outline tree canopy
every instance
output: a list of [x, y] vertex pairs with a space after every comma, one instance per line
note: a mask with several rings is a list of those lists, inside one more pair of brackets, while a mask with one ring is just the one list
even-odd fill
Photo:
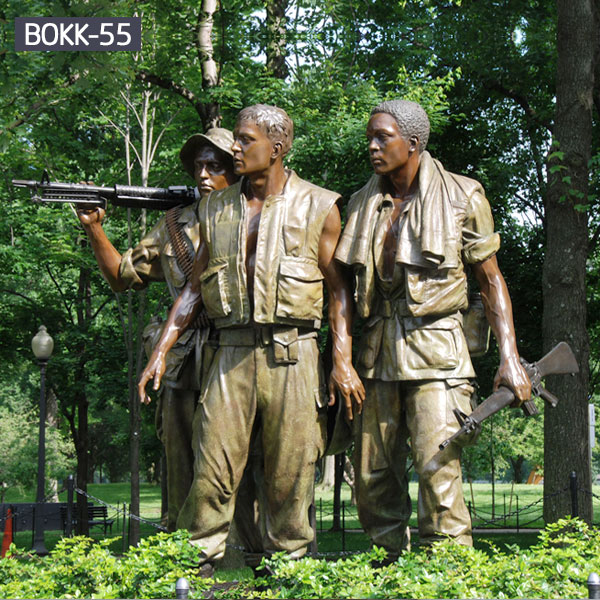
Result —
[[[549, 179], [554, 167], [572, 168], [569, 157], [558, 165], [559, 153], [571, 151], [565, 138], [557, 136], [557, 75], [561, 70], [557, 42], [561, 15], [556, 4], [532, 0], [405, 0], [396, 3], [295, 0], [179, 2], [175, 0], [126, 0], [116, 5], [99, 0], [83, 3], [2, 0], [0, 14], [5, 50], [0, 53], [0, 79], [4, 93], [0, 106], [0, 155], [4, 169], [0, 184], [0, 355], [7, 366], [0, 378], [8, 385], [14, 384], [14, 373], [33, 370], [28, 342], [42, 321], [55, 339], [55, 355], [48, 368], [49, 382], [59, 401], [60, 427], [72, 437], [81, 463], [83, 454], [90, 458], [87, 471], [100, 467], [114, 479], [126, 476], [128, 469], [122, 450], [130, 435], [128, 387], [132, 377], [131, 344], [147, 319], [168, 309], [169, 297], [162, 286], [151, 286], [145, 298], [135, 294], [128, 300], [114, 295], [99, 274], [85, 236], [69, 206], [36, 206], [11, 186], [10, 179], [37, 179], [45, 169], [53, 180], [103, 184], [126, 183], [157, 185], [189, 183], [177, 157], [185, 138], [216, 123], [231, 127], [240, 108], [258, 101], [286, 108], [295, 123], [295, 142], [287, 163], [305, 178], [340, 192], [347, 199], [370, 175], [364, 131], [370, 109], [382, 99], [401, 97], [420, 101], [433, 122], [429, 150], [449, 168], [483, 182], [503, 241], [499, 260], [511, 292], [520, 353], [530, 361], [540, 357], [555, 333], [542, 333], [543, 315], [552, 299], [543, 296], [542, 268], [555, 235], [548, 227]], [[142, 52], [13, 52], [14, 17], [27, 16], [142, 16], [143, 46]], [[586, 223], [582, 274], [576, 285], [587, 301], [591, 375], [578, 391], [578, 404], [596, 400], [598, 380], [598, 328], [595, 285], [598, 273], [597, 163], [600, 76], [589, 82], [589, 164], [582, 165], [587, 176], [560, 172], [569, 210]], [[507, 466], [521, 457], [533, 464], [539, 460], [540, 419], [526, 427], [507, 415], [501, 425], [508, 428], [501, 441]], [[132, 213], [128, 226], [126, 210], [110, 207], [105, 229], [118, 250], [125, 251], [159, 215]], [[142, 410], [142, 471], [156, 472], [161, 448], [152, 433], [152, 415]], [[146, 97], [154, 129], [155, 155], [147, 171], [132, 158], [135, 148], [143, 148], [149, 129], [139, 126]], [[476, 364], [483, 396], [489, 393], [498, 356], [494, 349]], [[131, 315], [142, 304], [143, 318], [127, 324], [128, 301]], [[600, 43], [592, 31], [586, 35], [597, 58]], [[131, 138], [129, 164], [123, 131]], [[597, 6], [590, 13], [598, 31]]]

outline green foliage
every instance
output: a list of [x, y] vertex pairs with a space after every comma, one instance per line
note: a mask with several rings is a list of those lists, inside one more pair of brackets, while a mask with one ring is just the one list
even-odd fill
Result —
[[[31, 385], [25, 373], [18, 374], [15, 369], [10, 368], [5, 381], [0, 380], [0, 457], [0, 502], [4, 502], [4, 495], [11, 487], [21, 490], [32, 489], [36, 483], [37, 467], [39, 420], [39, 415], [36, 403], [31, 400], [39, 398], [39, 390], [35, 385]], [[60, 429], [46, 425], [46, 477], [50, 479], [62, 479], [73, 469], [75, 451], [72, 443]], [[36, 384], [39, 385], [39, 373], [36, 368]]]
[[281, 554], [265, 562], [272, 574], [256, 582], [264, 591], [253, 589], [254, 584], [248, 583], [227, 591], [226, 597], [291, 598], [587, 598], [586, 582], [589, 572], [600, 570], [600, 533], [579, 520], [567, 518], [549, 526], [542, 532], [536, 545], [524, 550], [515, 545], [505, 552], [490, 544], [490, 553], [459, 545], [449, 540], [439, 542], [421, 551], [403, 553], [394, 564], [381, 567], [373, 566], [371, 561], [380, 561], [386, 553], [376, 547], [370, 552], [331, 562], [309, 558], [293, 562]]
[[161, 533], [143, 540], [137, 548], [131, 547], [122, 557], [118, 557], [106, 548], [112, 543], [111, 539], [96, 542], [86, 537], [63, 538], [47, 557], [42, 558], [22, 553], [12, 545], [10, 559], [0, 561], [0, 597], [7, 598], [162, 598], [174, 597], [175, 583], [178, 578], [186, 576], [194, 590], [192, 597], [202, 597], [202, 591], [210, 587], [212, 581], [199, 579], [196, 574], [200, 550], [189, 542], [189, 533], [182, 531], [169, 534]]
[[[548, 177], [565, 177], [565, 195], [590, 222], [590, 231], [598, 231], [599, 154], [592, 159], [590, 193], [585, 199], [569, 181], [565, 154], [552, 139], [556, 61], [556, 5], [535, 0], [512, 0], [508, 2], [466, 2], [442, 0], [378, 2], [296, 0], [287, 4], [286, 49], [290, 77], [275, 79], [262, 63], [267, 42], [263, 2], [234, 0], [219, 4], [213, 31], [214, 54], [220, 73], [217, 87], [203, 89], [196, 33], [201, 4], [162, 0], [123, 1], [113, 6], [104, 0], [51, 2], [4, 0], [2, 13], [6, 51], [0, 57], [0, 79], [6, 100], [0, 106], [0, 156], [5, 171], [0, 180], [0, 357], [8, 364], [22, 365], [30, 361], [29, 340], [43, 319], [58, 343], [48, 374], [65, 419], [76, 425], [75, 394], [83, 388], [89, 407], [91, 462], [115, 478], [126, 476], [126, 457], [122, 450], [128, 439], [126, 358], [119, 319], [120, 308], [97, 271], [96, 264], [70, 209], [34, 207], [10, 187], [10, 178], [37, 178], [45, 167], [56, 180], [92, 180], [104, 186], [127, 180], [122, 139], [108, 119], [122, 128], [130, 115], [119, 92], [130, 89], [132, 96], [160, 86], [141, 81], [143, 73], [155, 76], [163, 88], [155, 103], [157, 129], [172, 120], [161, 141], [149, 185], [189, 183], [178, 162], [178, 152], [185, 137], [202, 129], [198, 107], [204, 102], [218, 101], [224, 126], [232, 128], [237, 110], [253, 102], [274, 103], [286, 108], [295, 121], [296, 139], [287, 163], [303, 177], [348, 196], [362, 186], [370, 174], [364, 129], [371, 107], [382, 99], [401, 96], [422, 102], [433, 122], [429, 148], [450, 170], [476, 177], [485, 186], [502, 239], [499, 261], [512, 296], [519, 350], [530, 360], [540, 357], [542, 266], [545, 240], [543, 202]], [[144, 46], [142, 53], [12, 52], [14, 17], [24, 15], [85, 16], [106, 14], [116, 16], [142, 15]], [[507, 412], [501, 416], [503, 441], [498, 469], [523, 457], [533, 463], [540, 437], [520, 427], [538, 425]], [[136, 241], [143, 221], [133, 222], [134, 238], [128, 243], [125, 211], [109, 208], [105, 230], [120, 252]], [[588, 326], [592, 342], [598, 338], [596, 297], [598, 235], [590, 248]], [[483, 396], [488, 395], [499, 355], [494, 350], [476, 365]], [[148, 471], [156, 461], [158, 444], [150, 430], [150, 411], [145, 411], [144, 440], [150, 440], [144, 460]], [[156, 314], [167, 295], [150, 286], [146, 316]], [[592, 343], [592, 393], [600, 380], [598, 344]], [[509, 447], [523, 434], [529, 447]], [[489, 438], [481, 437], [477, 450], [490, 447]], [[133, 183], [139, 183], [140, 171], [134, 168]], [[192, 100], [176, 90], [191, 92]], [[89, 294], [79, 293], [88, 284]]]

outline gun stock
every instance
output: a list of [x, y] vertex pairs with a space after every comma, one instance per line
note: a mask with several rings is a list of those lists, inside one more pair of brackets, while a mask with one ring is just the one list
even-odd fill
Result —
[[541, 377], [544, 377], [548, 375], [577, 373], [579, 369], [576, 359], [569, 345], [565, 342], [560, 342], [549, 352], [541, 359], [535, 363]]
[[[554, 408], [559, 400], [543, 387], [542, 380], [547, 375], [578, 373], [578, 364], [572, 351], [566, 342], [561, 342], [536, 363], [530, 364], [520, 359], [532, 383], [532, 395], [541, 397]], [[453, 441], [462, 435], [471, 432], [486, 419], [513, 402], [515, 398], [514, 393], [509, 388], [502, 386], [500, 388], [474, 409], [470, 416], [455, 412], [460, 428], [456, 433], [439, 445], [439, 449], [443, 450]], [[525, 416], [530, 416], [538, 412], [533, 399], [529, 399], [521, 405]]]

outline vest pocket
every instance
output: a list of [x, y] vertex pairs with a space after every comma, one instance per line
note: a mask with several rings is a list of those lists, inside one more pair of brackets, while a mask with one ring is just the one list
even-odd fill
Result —
[[276, 316], [300, 320], [310, 320], [321, 319], [322, 315], [323, 299], [322, 282], [323, 276], [316, 262], [287, 256], [280, 261], [277, 291], [277, 301]]
[[231, 311], [231, 307], [229, 303], [229, 288], [227, 279], [228, 261], [225, 257], [224, 259], [213, 259], [209, 260], [208, 266], [200, 276], [199, 280], [201, 283], [201, 296], [209, 318], [221, 318], [227, 316]]
[[448, 318], [413, 329], [406, 328], [406, 363], [409, 368], [415, 370], [430, 369], [451, 370], [456, 368], [459, 363], [459, 344], [456, 338], [460, 326], [454, 320]]

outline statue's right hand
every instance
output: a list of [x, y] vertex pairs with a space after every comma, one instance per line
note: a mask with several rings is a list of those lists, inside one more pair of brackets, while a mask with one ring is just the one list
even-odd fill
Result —
[[84, 208], [77, 208], [77, 214], [81, 223], [88, 226], [92, 225], [96, 223], [101, 224], [103, 219], [105, 215], [105, 210], [101, 207], [88, 207]]
[[165, 371], [165, 362], [161, 354], [155, 355], [153, 354], [149, 362], [141, 375], [138, 385], [138, 392], [141, 403], [150, 404], [151, 398], [146, 393], [146, 384], [152, 379], [154, 379], [153, 390], [156, 391], [159, 389], [162, 377]]

